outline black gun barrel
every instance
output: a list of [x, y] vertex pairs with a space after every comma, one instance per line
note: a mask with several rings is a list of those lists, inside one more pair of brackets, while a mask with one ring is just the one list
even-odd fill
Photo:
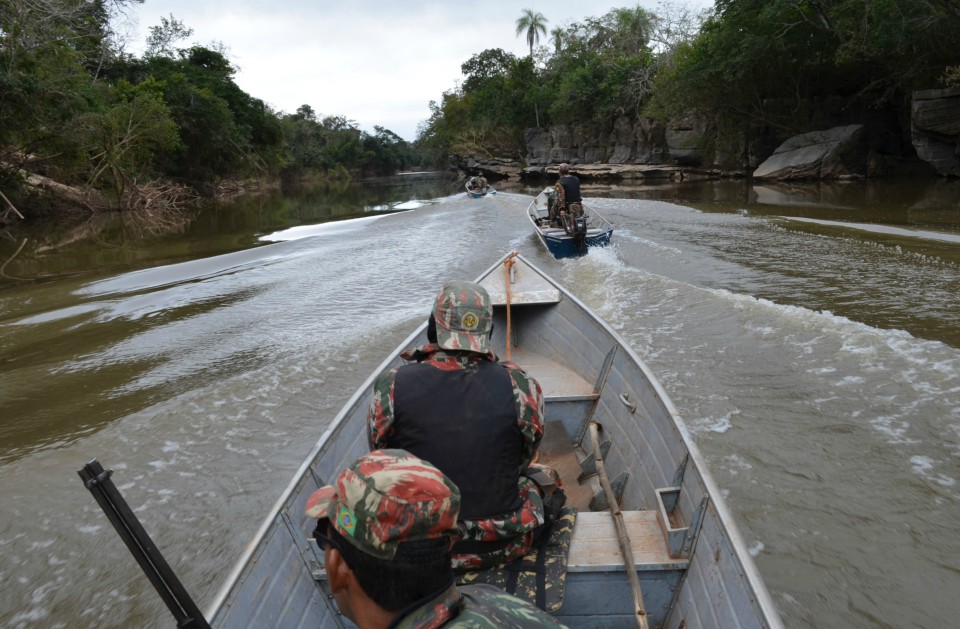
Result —
[[85, 486], [92, 494], [176, 620], [177, 626], [189, 629], [208, 629], [211, 627], [151, 539], [110, 478], [113, 470], [105, 470], [96, 459], [92, 459], [78, 473]]

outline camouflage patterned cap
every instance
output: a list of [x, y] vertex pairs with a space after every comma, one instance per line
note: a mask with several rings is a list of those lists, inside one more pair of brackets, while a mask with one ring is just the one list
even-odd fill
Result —
[[490, 351], [490, 335], [493, 319], [491, 298], [483, 287], [473, 282], [461, 281], [447, 281], [436, 299], [433, 311], [436, 324], [438, 345], [443, 348], [453, 350], [463, 349], [485, 354]]
[[458, 533], [457, 520], [460, 503], [460, 493], [456, 485], [431, 464], [403, 450], [375, 450], [362, 456], [338, 476], [334, 484], [317, 489], [306, 503], [306, 515], [320, 519], [327, 518], [340, 535], [361, 551], [384, 560], [393, 559], [401, 542], [427, 540], [450, 536], [452, 542]]

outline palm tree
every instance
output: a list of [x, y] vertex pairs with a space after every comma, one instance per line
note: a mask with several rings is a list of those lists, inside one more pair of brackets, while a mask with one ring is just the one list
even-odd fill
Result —
[[551, 39], [555, 47], [556, 52], [559, 53], [563, 45], [564, 31], [561, 27], [556, 27], [550, 31]]
[[516, 23], [516, 35], [518, 36], [525, 31], [526, 33], [526, 40], [530, 48], [530, 55], [532, 58], [533, 49], [534, 45], [538, 43], [541, 35], [547, 35], [546, 23], [549, 21], [540, 13], [529, 9], [524, 9], [522, 14]]

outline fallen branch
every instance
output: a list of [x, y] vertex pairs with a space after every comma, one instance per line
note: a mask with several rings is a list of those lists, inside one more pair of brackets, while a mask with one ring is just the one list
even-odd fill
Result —
[[8, 279], [17, 280], [22, 280], [23, 278], [14, 277], [6, 274], [5, 270], [8, 264], [17, 257], [27, 242], [27, 238], [23, 238], [22, 242], [14, 254], [7, 259], [0, 268], [0, 276], [4, 277]]
[[7, 209], [4, 213], [2, 218], [5, 220], [7, 216], [11, 212], [17, 216], [23, 221], [24, 217], [6, 196], [1, 190], [0, 192], [0, 197], [7, 204]]

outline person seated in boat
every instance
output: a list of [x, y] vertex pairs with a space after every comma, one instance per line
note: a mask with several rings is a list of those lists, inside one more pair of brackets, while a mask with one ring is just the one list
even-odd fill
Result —
[[564, 163], [559, 166], [560, 177], [558, 182], [563, 189], [564, 199], [564, 209], [568, 212], [573, 214], [573, 216], [578, 217], [583, 215], [582, 200], [580, 189], [580, 179], [575, 175], [571, 174], [569, 165]]
[[548, 208], [549, 222], [551, 227], [558, 227], [562, 226], [560, 213], [565, 209], [564, 194], [564, 189], [558, 180], [553, 187], [550, 193], [548, 193]]
[[564, 499], [559, 478], [549, 467], [533, 464], [544, 430], [544, 402], [540, 384], [515, 363], [501, 362], [489, 348], [494, 316], [488, 291], [474, 282], [448, 281], [437, 296], [428, 322], [428, 343], [401, 355], [408, 363], [381, 374], [374, 383], [374, 393], [368, 411], [368, 435], [370, 448], [403, 448], [434, 464], [455, 482], [462, 492], [461, 528], [464, 536], [454, 547], [454, 567], [459, 571], [492, 567], [525, 556], [545, 527], [548, 517], [555, 517]]
[[562, 627], [551, 615], [491, 585], [455, 585], [451, 559], [451, 544], [458, 535], [459, 489], [433, 465], [402, 450], [382, 450], [365, 454], [340, 473], [333, 484], [316, 490], [306, 502], [306, 515], [317, 520], [313, 538], [323, 552], [327, 583], [340, 611], [361, 629], [380, 629], [388, 627]]
[[479, 183], [479, 177], [475, 175], [470, 178], [468, 183], [469, 187], [472, 191], [479, 191], [480, 186]]
[[488, 186], [488, 182], [486, 178], [484, 176], [480, 175], [478, 179], [479, 186], [478, 190], [482, 192], [485, 191]]

